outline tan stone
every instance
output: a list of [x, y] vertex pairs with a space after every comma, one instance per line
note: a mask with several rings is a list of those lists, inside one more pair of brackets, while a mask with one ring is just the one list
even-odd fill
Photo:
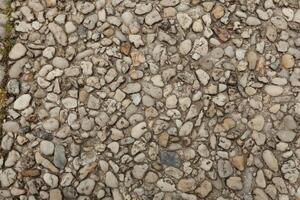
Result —
[[288, 54], [284, 54], [281, 58], [281, 62], [282, 66], [288, 69], [294, 67], [295, 63], [294, 58], [293, 56]]
[[217, 19], [219, 19], [223, 17], [225, 13], [224, 8], [224, 7], [220, 5], [216, 5], [212, 11], [213, 16]]
[[192, 178], [189, 178], [185, 179], [181, 179], [178, 183], [177, 187], [180, 191], [184, 192], [188, 192], [193, 191], [196, 187], [196, 183], [194, 179]]
[[164, 132], [160, 134], [159, 139], [159, 145], [163, 147], [166, 147], [168, 143], [169, 138], [169, 134], [165, 132]]
[[212, 190], [212, 185], [209, 181], [205, 180], [201, 183], [200, 187], [199, 187], [194, 191], [202, 198], [203, 198], [207, 196], [208, 196], [208, 195]]
[[233, 157], [232, 156], [231, 161], [232, 165], [238, 169], [238, 170], [243, 171], [245, 168], [245, 156], [243, 155], [237, 155]]

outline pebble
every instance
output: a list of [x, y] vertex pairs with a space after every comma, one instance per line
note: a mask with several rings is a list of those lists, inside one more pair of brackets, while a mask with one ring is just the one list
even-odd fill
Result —
[[67, 160], [65, 156], [65, 148], [61, 145], [55, 145], [54, 155], [53, 160], [54, 165], [60, 169], [64, 169], [65, 166], [67, 162]]
[[9, 55], [8, 55], [10, 59], [15, 60], [17, 60], [23, 57], [23, 55], [24, 57], [27, 51], [26, 47], [21, 43], [16, 43], [12, 48], [9, 53]]
[[93, 179], [88, 178], [80, 182], [76, 189], [79, 194], [86, 195], [90, 195], [92, 192], [94, 188], [96, 183], [95, 182]]
[[162, 20], [162, 18], [159, 13], [159, 12], [154, 9], [151, 12], [146, 15], [145, 19], [145, 23], [150, 26], [155, 25], [153, 24], [157, 23]]
[[192, 44], [191, 40], [187, 39], [189, 40], [184, 40], [184, 41], [180, 43], [179, 50], [181, 54], [186, 55], [190, 52], [192, 48]]
[[286, 68], [289, 69], [294, 67], [295, 63], [294, 58], [293, 56], [288, 54], [284, 54], [281, 58], [281, 65]]
[[59, 44], [63, 46], [67, 46], [68, 40], [67, 36], [62, 27], [61, 27], [55, 23], [53, 22], [52, 22], [48, 24], [48, 27]]
[[179, 156], [176, 152], [166, 151], [161, 151], [160, 154], [160, 159], [161, 163], [166, 165], [171, 166], [178, 168], [180, 167], [182, 163], [181, 164], [181, 160]]
[[241, 190], [243, 189], [243, 185], [242, 180], [240, 177], [229, 177], [226, 181], [227, 186], [231, 189], [234, 190]]
[[277, 131], [276, 134], [279, 139], [284, 142], [292, 142], [296, 136], [296, 133], [294, 131], [290, 130], [279, 130], [281, 131]]
[[177, 17], [178, 22], [183, 29], [187, 29], [191, 26], [192, 22], [192, 19], [188, 14], [184, 13], [179, 13], [178, 12]]
[[54, 144], [52, 142], [48, 141], [44, 140], [46, 141], [41, 141], [40, 146], [40, 152], [44, 155], [49, 156], [47, 155], [52, 155], [54, 152]]
[[105, 176], [105, 183], [108, 187], [113, 188], [117, 188], [119, 184], [118, 181], [117, 177], [112, 173], [113, 172], [108, 171]]
[[134, 138], [140, 138], [143, 134], [147, 132], [147, 124], [144, 122], [142, 122], [138, 124], [133, 127], [131, 131], [131, 136]]
[[28, 107], [31, 101], [32, 97], [28, 94], [24, 94], [22, 95], [16, 99], [13, 105], [13, 108], [16, 110], [23, 110]]
[[265, 87], [265, 91], [268, 95], [273, 96], [278, 96], [282, 94], [283, 92], [283, 88], [279, 86], [272, 85], [268, 85], [266, 86]]
[[263, 158], [266, 164], [272, 171], [277, 172], [279, 167], [278, 166], [278, 162], [275, 156], [272, 152], [273, 151], [267, 150], [265, 150], [262, 155], [263, 155]]

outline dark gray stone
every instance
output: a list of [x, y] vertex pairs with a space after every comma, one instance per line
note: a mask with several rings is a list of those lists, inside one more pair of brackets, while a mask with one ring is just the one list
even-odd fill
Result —
[[61, 169], [64, 169], [65, 166], [67, 161], [66, 159], [65, 152], [65, 148], [61, 145], [56, 145], [54, 154], [54, 158], [53, 162], [55, 166]]
[[178, 168], [181, 166], [182, 162], [179, 155], [175, 152], [169, 151], [164, 151], [160, 152], [160, 157], [161, 163], [166, 165], [171, 166]]

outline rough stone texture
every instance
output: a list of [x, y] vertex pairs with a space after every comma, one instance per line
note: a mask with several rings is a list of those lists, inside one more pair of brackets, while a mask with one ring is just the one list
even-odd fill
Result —
[[[4, 1], [0, 0], [0, 89], [7, 92], [5, 119], [1, 124], [0, 161], [0, 199], [36, 200], [41, 199], [59, 200], [68, 199], [87, 200], [91, 199], [116, 200], [134, 199], [175, 200], [277, 200], [300, 199], [300, 93], [300, 3], [296, 0], [213, 0], [209, 1], [191, 0], [155, 0], [151, 1], [115, 0], [64, 0], [13, 0], [8, 11]], [[6, 40], [10, 35], [14, 41]], [[6, 52], [5, 46], [12, 46]]]

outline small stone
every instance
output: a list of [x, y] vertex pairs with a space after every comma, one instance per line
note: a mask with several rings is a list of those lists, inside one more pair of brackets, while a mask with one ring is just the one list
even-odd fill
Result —
[[52, 59], [54, 57], [56, 50], [54, 47], [46, 47], [48, 48], [44, 49], [43, 54], [43, 56], [47, 58], [48, 59]]
[[174, 182], [173, 183], [172, 179], [168, 178], [161, 178], [163, 179], [159, 179], [156, 184], [159, 189], [164, 192], [169, 192], [176, 191], [176, 188]]
[[278, 170], [278, 162], [274, 154], [269, 150], [265, 150], [263, 153], [263, 158], [266, 164], [272, 171], [277, 172]]
[[219, 19], [223, 17], [225, 13], [224, 8], [224, 7], [218, 4], [217, 4], [212, 11], [212, 15], [217, 19]]
[[249, 16], [246, 20], [246, 24], [250, 26], [257, 26], [261, 24], [261, 22], [258, 18], [251, 16]]
[[275, 27], [271, 25], [269, 25], [268, 27], [267, 25], [266, 31], [266, 35], [268, 39], [272, 42], [276, 41], [277, 37], [277, 32]]
[[192, 123], [194, 122], [189, 121], [185, 123], [184, 123], [180, 129], [179, 132], [179, 136], [186, 136], [190, 135], [193, 129], [194, 124]]
[[17, 174], [13, 169], [9, 168], [7, 169], [6, 169], [2, 171], [0, 171], [0, 183], [2, 188], [4, 188], [8, 187], [14, 183], [16, 178], [17, 178]]
[[291, 142], [295, 139], [296, 135], [296, 133], [294, 131], [290, 130], [279, 130], [281, 131], [277, 131], [276, 134], [279, 139], [284, 142]]
[[240, 177], [230, 177], [226, 180], [226, 184], [230, 189], [235, 190], [242, 190], [243, 187], [242, 180]]
[[80, 182], [76, 189], [79, 194], [88, 195], [90, 195], [94, 189], [96, 183], [95, 182], [93, 179], [88, 178]]
[[136, 138], [140, 138], [146, 131], [147, 133], [147, 124], [144, 122], [142, 122], [138, 124], [133, 127], [131, 131], [131, 135], [132, 137], [138, 139]]
[[133, 168], [132, 173], [135, 178], [139, 179], [143, 179], [143, 178], [149, 167], [147, 164], [142, 164], [144, 165], [135, 165]]
[[286, 20], [281, 16], [275, 16], [271, 18], [271, 21], [274, 26], [279, 29], [286, 30], [288, 28]]
[[55, 145], [55, 148], [53, 161], [54, 165], [60, 169], [64, 169], [65, 165], [66, 165], [67, 161], [65, 153], [65, 148], [61, 145]]
[[54, 152], [54, 144], [52, 142], [44, 140], [45, 141], [41, 141], [40, 146], [40, 152], [43, 154], [49, 156], [47, 155], [52, 155]]
[[77, 105], [77, 100], [75, 98], [71, 98], [70, 97], [62, 99], [62, 104], [63, 104], [65, 108], [69, 109], [76, 108], [78, 104]]
[[233, 172], [233, 169], [229, 161], [221, 159], [219, 161], [218, 159], [217, 165], [218, 173], [221, 178], [225, 178], [230, 176]]
[[58, 189], [52, 189], [51, 191], [50, 189], [49, 196], [49, 200], [63, 200], [63, 197], [60, 190]]
[[186, 55], [191, 51], [192, 47], [192, 41], [188, 39], [180, 43], [179, 50], [181, 54]]
[[48, 27], [49, 29], [52, 33], [59, 44], [63, 46], [67, 46], [67, 42], [68, 42], [66, 33], [64, 31], [60, 26], [52, 22], [48, 24]]
[[56, 6], [57, 3], [56, 0], [46, 0], [47, 7], [52, 7]]
[[265, 87], [265, 91], [268, 95], [273, 96], [278, 96], [282, 94], [283, 92], [283, 88], [279, 86], [272, 85], [268, 85], [266, 86]]
[[32, 97], [28, 94], [24, 94], [22, 95], [17, 99], [15, 101], [13, 107], [16, 110], [23, 110], [28, 107], [31, 101]]
[[[293, 20], [295, 22], [296, 22], [300, 24], [300, 9], [298, 9], [295, 14]], [[289, 13], [290, 12], [293, 10], [289, 9]], [[290, 13], [290, 15], [291, 15], [291, 14]]]
[[106, 174], [105, 179], [105, 184], [109, 187], [113, 188], [117, 188], [119, 184], [118, 181], [117, 177], [111, 172], [109, 170]]
[[52, 62], [53, 66], [57, 67], [58, 68], [63, 69], [69, 67], [69, 63], [68, 60], [62, 57], [55, 57]]
[[18, 123], [14, 121], [6, 121], [8, 122], [4, 122], [2, 125], [3, 130], [7, 132], [11, 132], [16, 133], [20, 130], [20, 127]]
[[150, 12], [150, 13], [146, 15], [145, 19], [145, 23], [150, 26], [151, 26], [158, 22], [162, 20], [161, 16], [160, 16], [159, 12], [154, 9]]
[[59, 127], [59, 121], [53, 118], [51, 118], [43, 122], [43, 124], [42, 124], [44, 129], [50, 131], [54, 131], [58, 129]]
[[252, 129], [257, 131], [261, 131], [263, 129], [265, 120], [264, 121], [264, 117], [261, 115], [256, 115], [255, 117], [248, 122], [248, 126]]
[[288, 54], [284, 54], [281, 58], [281, 62], [282, 66], [288, 69], [293, 68], [295, 64], [295, 61], [293, 56]]
[[181, 166], [181, 160], [179, 156], [176, 152], [168, 151], [161, 151], [160, 154], [160, 159], [161, 163], [166, 165], [171, 166], [178, 168]]
[[87, 14], [91, 12], [95, 9], [95, 5], [93, 3], [84, 1], [79, 1], [77, 2], [76, 3], [76, 7], [78, 11], [84, 14]]
[[201, 183], [200, 187], [198, 187], [195, 191], [201, 198], [205, 198], [212, 190], [213, 189], [212, 186], [211, 182], [210, 182], [206, 180], [205, 180]]
[[201, 19], [199, 19], [195, 21], [192, 26], [193, 31], [197, 33], [202, 32], [204, 28], [203, 29], [203, 24]]
[[179, 13], [178, 12], [177, 17], [178, 22], [183, 29], [187, 29], [191, 26], [192, 22], [192, 19], [188, 14], [184, 13]]
[[158, 87], [157, 87], [152, 84], [148, 82], [143, 82], [142, 85], [143, 91], [148, 94], [152, 97], [158, 99], [162, 98], [162, 89]]
[[142, 87], [141, 86], [139, 83], [130, 83], [126, 85], [125, 88], [122, 89], [125, 93], [130, 94], [136, 93], [140, 91]]
[[189, 192], [193, 191], [196, 187], [196, 183], [195, 179], [191, 178], [185, 178], [187, 179], [183, 179], [179, 180], [179, 181], [177, 185], [177, 187], [180, 191], [185, 192]]
[[13, 60], [16, 60], [21, 58], [25, 55], [27, 51], [26, 47], [22, 44], [20, 43], [16, 43], [18, 44], [15, 44], [12, 48], [9, 53], [9, 58]]
[[59, 180], [57, 176], [49, 173], [45, 173], [43, 176], [43, 179], [47, 185], [48, 185], [52, 188], [54, 188], [58, 186], [58, 184]]
[[200, 69], [198, 69], [197, 71], [196, 69], [196, 74], [198, 79], [203, 85], [207, 85], [210, 79], [210, 77], [204, 70]]
[[243, 171], [245, 168], [245, 159], [243, 155], [239, 155], [232, 157], [231, 161], [232, 165], [238, 169], [238, 170]]

